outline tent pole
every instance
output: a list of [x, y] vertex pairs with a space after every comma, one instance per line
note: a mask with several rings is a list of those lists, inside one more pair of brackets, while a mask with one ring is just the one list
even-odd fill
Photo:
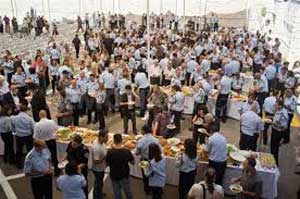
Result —
[[149, 74], [150, 70], [149, 72], [150, 64], [150, 12], [149, 14], [150, 10], [149, 12], [150, 6], [150, 0], [147, 0], [147, 64], [148, 78], [149, 84], [150, 82], [150, 72]]
[[12, 15], [15, 16], [14, 5], [13, 4], [13, 0], [11, 0], [11, 3]]
[[184, 17], [183, 22], [183, 36], [185, 36], [185, 32], [186, 30], [185, 31], [186, 27], [186, 12], [185, 14], [186, 8], [185, 9], [186, 3], [186, 2], [187, 1], [183, 0], [183, 19]]

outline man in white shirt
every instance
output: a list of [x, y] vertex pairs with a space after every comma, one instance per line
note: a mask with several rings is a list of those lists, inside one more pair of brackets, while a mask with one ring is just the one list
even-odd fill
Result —
[[51, 60], [56, 60], [59, 65], [60, 63], [60, 61], [61, 53], [59, 49], [60, 48], [57, 48], [55, 43], [54, 42], [52, 48], [50, 52], [51, 58]]
[[93, 194], [94, 199], [95, 198], [102, 198], [103, 193], [102, 192], [103, 184], [103, 180], [105, 173], [106, 165], [105, 160], [107, 152], [107, 151], [104, 145], [108, 140], [108, 132], [109, 131], [105, 130], [99, 132], [98, 137], [93, 143], [91, 152], [92, 154], [92, 163], [91, 170], [93, 171], [95, 178]]
[[134, 80], [135, 80], [135, 84], [137, 85], [139, 89], [140, 107], [140, 113], [139, 117], [144, 117], [144, 116], [146, 109], [146, 104], [147, 96], [149, 92], [150, 84], [149, 86], [149, 81], [142, 67], [139, 67], [137, 71], [137, 73]]
[[52, 162], [53, 165], [55, 170], [55, 175], [58, 176], [60, 171], [58, 167], [57, 150], [56, 146], [55, 133], [58, 128], [58, 126], [55, 121], [47, 119], [47, 114], [45, 110], [41, 110], [39, 113], [40, 121], [34, 124], [34, 131], [33, 138], [45, 141], [46, 144], [51, 154]]
[[239, 145], [241, 150], [247, 150], [256, 151], [257, 145], [257, 140], [259, 136], [259, 133], [264, 130], [264, 124], [261, 118], [254, 111], [250, 109], [242, 114], [241, 117], [240, 121], [241, 123], [241, 134], [240, 141]]
[[226, 139], [222, 133], [220, 131], [220, 126], [219, 122], [215, 122], [211, 127], [212, 136], [210, 136], [205, 147], [205, 151], [208, 152], [209, 158], [209, 166], [215, 169], [216, 171], [216, 184], [222, 185], [223, 178], [225, 171], [227, 163], [227, 143]]
[[[265, 117], [270, 118], [272, 118], [274, 116], [275, 110], [275, 105], [277, 100], [276, 98], [278, 94], [278, 91], [273, 90], [271, 93], [271, 96], [267, 97], [264, 101], [263, 108], [265, 112]], [[266, 145], [267, 145], [268, 137], [268, 130], [270, 125], [269, 123], [265, 123], [265, 125], [263, 135], [263, 144]]]
[[[220, 90], [216, 101], [216, 105], [215, 116], [218, 118], [222, 118], [222, 122], [226, 122], [227, 109], [227, 105], [229, 94], [229, 93], [231, 90], [232, 80], [229, 76], [225, 75], [222, 74], [224, 74], [223, 71], [219, 73], [224, 76], [221, 78], [220, 85]], [[222, 117], [221, 115], [222, 112]]]

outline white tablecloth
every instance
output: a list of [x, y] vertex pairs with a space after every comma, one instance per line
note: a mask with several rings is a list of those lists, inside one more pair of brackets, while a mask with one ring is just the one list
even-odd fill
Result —
[[[229, 99], [228, 101], [227, 110], [227, 116], [234, 119], [239, 120], [240, 120], [240, 114], [238, 111], [241, 106], [242, 102], [243, 101], [238, 101], [233, 99]], [[186, 95], [185, 100], [184, 114], [192, 114], [193, 112], [194, 105], [194, 101], [193, 97], [189, 97], [187, 96]], [[212, 97], [209, 97], [208, 99], [207, 106], [210, 113], [215, 114], [215, 111], [216, 99]]]
[[[278, 168], [273, 170], [261, 170], [257, 171], [258, 175], [263, 182], [263, 198], [271, 199], [277, 197], [277, 185], [278, 179], [280, 174]], [[179, 178], [179, 171], [175, 167], [175, 158], [166, 157], [166, 184], [177, 186]], [[223, 184], [224, 183], [223, 187], [226, 194], [232, 194], [229, 189], [229, 186], [232, 178], [240, 176], [242, 172], [241, 168], [230, 166], [226, 168]], [[138, 165], [138, 158], [136, 157], [135, 165], [130, 165], [130, 175], [140, 178], [142, 177], [141, 171]], [[67, 147], [67, 143], [59, 143], [58, 141], [57, 146], [58, 159], [64, 156]], [[196, 177], [197, 181], [203, 179], [208, 163], [206, 162], [201, 162], [199, 169], [199, 176]], [[91, 163], [91, 156], [89, 159], [89, 168]]]

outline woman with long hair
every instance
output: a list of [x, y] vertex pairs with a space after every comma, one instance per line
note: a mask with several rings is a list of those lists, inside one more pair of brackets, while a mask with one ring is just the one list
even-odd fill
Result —
[[72, 163], [68, 163], [65, 168], [65, 175], [60, 176], [57, 180], [57, 188], [61, 191], [63, 195], [63, 199], [75, 198], [80, 199], [86, 199], [83, 189], [87, 184], [87, 182], [83, 176], [79, 174], [77, 165]]
[[215, 184], [216, 172], [213, 168], [208, 168], [208, 169], [205, 175], [205, 180], [199, 183], [193, 185], [188, 194], [188, 198], [191, 199], [206, 199], [204, 198], [213, 199], [224, 199], [224, 192], [223, 188], [219, 185]]
[[197, 155], [197, 146], [195, 141], [191, 139], [186, 139], [184, 143], [184, 147], [185, 149], [184, 153], [179, 155], [176, 160], [176, 167], [179, 168], [180, 175], [179, 176], [179, 185], [178, 189], [179, 193], [179, 199], [185, 199], [188, 193], [188, 192], [194, 183], [197, 168], [199, 165], [199, 159]]
[[150, 161], [148, 169], [147, 176], [149, 176], [149, 186], [152, 192], [152, 199], [160, 199], [162, 198], [163, 190], [164, 185], [165, 187], [166, 177], [166, 162], [164, 157], [162, 157], [162, 153], [159, 145], [153, 143], [149, 145], [149, 159]]

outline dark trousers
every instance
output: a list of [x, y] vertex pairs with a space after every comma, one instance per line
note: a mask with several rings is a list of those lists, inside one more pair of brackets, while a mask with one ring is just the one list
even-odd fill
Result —
[[181, 112], [177, 111], [171, 111], [172, 117], [174, 114], [174, 123], [176, 127], [176, 133], [180, 133], [181, 127]]
[[123, 114], [124, 128], [124, 133], [127, 134], [128, 134], [128, 123], [130, 119], [132, 123], [133, 133], [136, 134], [137, 134], [136, 121], [135, 110], [133, 109], [134, 110], [129, 110], [125, 113]]
[[284, 138], [284, 133], [286, 132], [282, 131], [279, 131], [273, 128], [272, 127], [271, 142], [271, 155], [272, 153], [274, 157], [277, 165], [280, 165], [277, 163], [279, 163], [278, 159], [279, 155], [279, 148], [281, 144], [282, 139]]
[[144, 191], [146, 194], [149, 194], [151, 190], [149, 186], [149, 177], [145, 175], [144, 169], [141, 169], [143, 179]]
[[110, 106], [112, 112], [116, 111], [115, 110], [115, 95], [113, 87], [112, 89], [105, 89], [106, 93], [106, 100], [105, 104]]
[[102, 193], [103, 185], [104, 172], [95, 171], [93, 170], [95, 180], [94, 181], [93, 198], [94, 199], [102, 199], [103, 197]]
[[58, 167], [57, 151], [57, 149], [56, 140], [54, 139], [46, 141], [45, 142], [51, 154], [52, 164], [54, 168], [55, 175], [58, 175], [60, 170]]
[[151, 187], [152, 195], [152, 199], [161, 199], [162, 197], [163, 191], [162, 187]]
[[285, 134], [284, 135], [284, 143], [287, 144], [290, 142], [290, 129], [292, 120], [294, 116], [294, 114], [288, 114], [289, 118], [288, 123], [288, 128]]
[[75, 126], [79, 126], [79, 120], [80, 110], [79, 103], [72, 103], [73, 109], [73, 125]]
[[196, 171], [194, 170], [195, 171], [187, 172], [188, 173], [180, 171], [179, 180], [179, 185], [178, 189], [179, 193], [179, 199], [186, 199], [189, 191], [194, 183], [195, 179]]
[[[266, 145], [267, 145], [268, 139], [268, 131], [270, 124], [266, 123], [265, 123], [264, 127], [263, 138], [263, 144]], [[267, 112], [266, 113], [265, 111], [265, 115], [268, 117], [272, 117], [275, 115]]]
[[147, 100], [147, 96], [149, 92], [149, 87], [145, 88], [141, 88], [139, 89], [140, 105], [140, 116], [143, 117], [145, 113], [146, 109]]
[[4, 143], [4, 162], [14, 163], [15, 161], [14, 145], [12, 132], [8, 132], [6, 133], [1, 133], [1, 137]]
[[105, 128], [105, 122], [104, 113], [103, 109], [97, 109], [97, 113], [99, 124], [99, 130], [104, 130]]
[[33, 145], [33, 140], [32, 135], [28, 135], [30, 136], [26, 136], [22, 137], [16, 136], [16, 165], [19, 169], [23, 168], [23, 150], [24, 144], [26, 147], [26, 154], [32, 149]]
[[[217, 98], [216, 105], [215, 115], [217, 118], [221, 118], [221, 116], [223, 121], [226, 120], [227, 110], [228, 94], [219, 94]], [[221, 115], [222, 112], [222, 117]]]
[[209, 165], [207, 166], [214, 168], [216, 172], [216, 176], [215, 183], [222, 186], [223, 177], [224, 175], [227, 163], [226, 161], [222, 162], [218, 162], [210, 160], [209, 161]]
[[55, 93], [55, 91], [57, 83], [57, 78], [54, 74], [52, 77], [51, 84], [53, 93]]
[[[88, 116], [88, 122], [89, 124], [92, 120], [92, 112], [94, 112], [94, 111], [89, 109], [87, 110]], [[94, 121], [95, 124], [97, 120], [98, 119], [97, 112], [96, 110], [95, 112]]]
[[33, 178], [31, 178], [31, 184], [32, 190], [34, 197], [34, 199], [52, 199], [52, 177], [48, 175], [46, 176], [39, 177]]
[[263, 92], [259, 92], [261, 93], [256, 93], [257, 100], [259, 104], [261, 110], [259, 115], [262, 116], [262, 113], [264, 101], [267, 96], [267, 93]]
[[80, 48], [75, 48], [76, 58], [78, 59], [79, 58], [79, 54]]
[[245, 134], [241, 132], [240, 137], [240, 139], [239, 146], [241, 150], [247, 150], [256, 151], [257, 146], [257, 142], [258, 134], [253, 135], [255, 136], [250, 136]]
[[205, 136], [197, 131], [199, 130], [197, 129], [202, 128], [202, 124], [201, 126], [199, 125], [194, 125], [193, 128], [193, 133], [192, 138], [196, 143], [200, 142], [198, 143], [203, 144], [205, 143]]

